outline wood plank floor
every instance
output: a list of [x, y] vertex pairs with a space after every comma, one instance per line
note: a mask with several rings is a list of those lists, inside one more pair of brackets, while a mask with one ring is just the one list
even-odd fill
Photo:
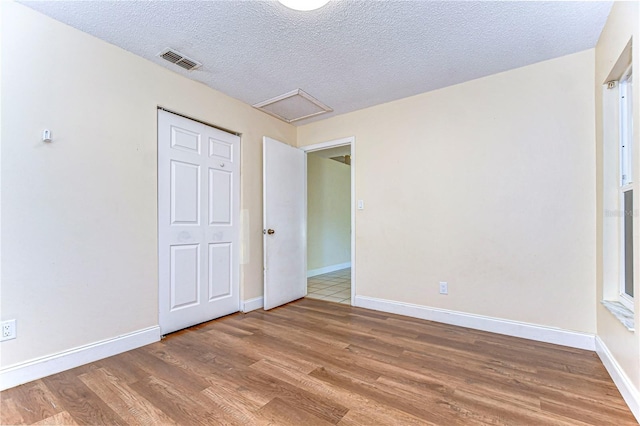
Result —
[[624, 425], [637, 424], [595, 353], [371, 311], [324, 301], [304, 299], [268, 312], [260, 310], [245, 314], [236, 314], [170, 335], [160, 342], [1, 392], [1, 424], [119, 424], [336, 425]]

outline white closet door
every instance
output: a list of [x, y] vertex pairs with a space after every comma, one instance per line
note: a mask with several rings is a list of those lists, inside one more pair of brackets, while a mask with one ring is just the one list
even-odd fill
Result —
[[165, 111], [158, 110], [158, 189], [159, 307], [161, 333], [165, 334], [238, 311], [239, 307], [239, 181], [240, 137]]

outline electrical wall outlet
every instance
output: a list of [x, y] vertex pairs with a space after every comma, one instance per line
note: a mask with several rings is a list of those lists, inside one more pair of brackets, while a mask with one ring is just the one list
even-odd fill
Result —
[[448, 294], [448, 283], [446, 282], [440, 282], [439, 285], [439, 293], [444, 295]]
[[1, 332], [0, 341], [10, 340], [16, 338], [16, 319], [4, 321], [1, 322]]

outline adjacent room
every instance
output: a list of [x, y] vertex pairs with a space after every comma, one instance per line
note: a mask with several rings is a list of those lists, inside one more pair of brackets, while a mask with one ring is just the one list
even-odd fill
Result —
[[343, 303], [351, 305], [351, 243], [352, 239], [351, 230], [352, 213], [351, 208], [351, 149], [349, 144], [341, 146], [308, 152], [307, 157], [307, 297]]
[[410, 425], [498, 424], [627, 425], [640, 421], [640, 225], [638, 221], [640, 161], [640, 1], [394, 1], [304, 0], [157, 2], [0, 1], [0, 424], [145, 424]]

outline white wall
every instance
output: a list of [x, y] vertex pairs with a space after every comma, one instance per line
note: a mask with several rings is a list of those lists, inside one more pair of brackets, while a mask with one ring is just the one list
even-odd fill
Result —
[[[295, 128], [209, 88], [49, 18], [19, 4], [2, 2], [1, 134], [2, 142], [1, 178], [2, 182], [2, 319], [17, 318], [18, 339], [1, 343], [2, 363], [4, 367], [158, 324], [157, 230], [156, 107], [160, 105], [188, 116], [242, 133], [242, 207], [249, 221], [243, 236], [245, 252], [241, 281], [244, 300], [262, 295], [262, 208], [261, 139], [266, 135], [295, 145]], [[49, 145], [40, 140], [43, 128], [51, 129], [55, 140]]]
[[311, 153], [307, 157], [307, 208], [308, 212], [307, 229], [307, 270], [314, 270], [351, 262], [351, 238], [350, 234], [351, 220], [351, 192], [350, 175], [351, 171], [349, 166], [330, 159], [320, 157]]
[[[598, 238], [597, 251], [597, 267], [598, 265], [596, 298], [597, 314], [597, 334], [609, 350], [623, 373], [635, 389], [637, 404], [636, 416], [640, 419], [640, 314], [640, 251], [639, 237], [640, 231], [637, 214], [634, 219], [634, 261], [635, 280], [634, 288], [635, 296], [635, 333], [629, 331], [608, 311], [599, 302], [604, 298], [608, 299], [617, 294], [619, 282], [613, 269], [617, 269], [617, 259], [611, 259], [607, 252], [607, 247], [618, 245], [617, 234], [617, 218], [613, 216], [604, 216], [606, 209], [618, 209], [617, 205], [612, 206], [611, 194], [613, 194], [613, 204], [616, 204], [617, 182], [617, 158], [613, 161], [614, 167], [604, 165], [605, 152], [603, 134], [603, 91], [602, 87], [628, 42], [633, 36], [633, 47], [632, 51], [634, 75], [633, 109], [634, 113], [634, 155], [635, 175], [638, 176], [640, 157], [640, 130], [638, 125], [640, 114], [640, 85], [637, 78], [640, 67], [640, 8], [638, 2], [615, 2], [596, 47], [595, 80], [597, 131], [597, 234]], [[640, 205], [640, 181], [636, 178], [634, 184], [634, 205]], [[607, 140], [608, 146], [607, 152], [617, 156], [617, 141]]]
[[[358, 295], [451, 310], [589, 333], [595, 333], [595, 193], [594, 50], [589, 50], [298, 127], [298, 142], [307, 145], [354, 135], [357, 140], [356, 197], [365, 201], [365, 209], [356, 213], [356, 263]], [[438, 295], [438, 281], [449, 281], [449, 296]]]

